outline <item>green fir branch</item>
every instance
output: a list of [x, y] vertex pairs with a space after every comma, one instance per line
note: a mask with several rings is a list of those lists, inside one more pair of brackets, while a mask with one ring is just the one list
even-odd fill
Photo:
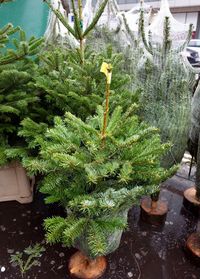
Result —
[[61, 22], [74, 37], [78, 39], [78, 38], [75, 31], [74, 30], [69, 24], [66, 18], [62, 15], [60, 11], [56, 9], [54, 9], [50, 2], [51, 1], [45, 0], [44, 1], [54, 13]]

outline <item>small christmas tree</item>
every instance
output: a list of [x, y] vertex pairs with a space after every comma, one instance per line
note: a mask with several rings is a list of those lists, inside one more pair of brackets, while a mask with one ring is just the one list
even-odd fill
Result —
[[111, 115], [109, 114], [110, 86], [112, 67], [104, 62], [101, 70], [107, 75], [105, 105], [97, 107], [97, 114], [88, 118], [84, 121], [69, 112], [65, 113], [65, 118], [55, 117], [55, 126], [47, 131], [44, 138], [37, 138], [40, 149], [40, 158], [25, 159], [23, 163], [31, 173], [41, 172], [46, 175], [39, 190], [47, 195], [46, 203], [60, 202], [68, 211], [68, 218], [54, 217], [45, 220], [46, 236], [49, 243], [63, 242], [67, 246], [74, 246], [79, 248], [92, 258], [109, 253], [116, 249], [116, 245], [107, 245], [109, 234], [114, 231], [125, 228], [127, 220], [127, 214], [123, 214], [143, 195], [153, 193], [161, 181], [165, 179], [170, 173], [160, 168], [160, 157], [168, 150], [169, 144], [161, 144], [157, 128], [148, 127], [145, 123], [140, 123], [137, 117], [134, 113], [135, 105], [130, 106], [125, 113], [120, 105], [116, 107]]

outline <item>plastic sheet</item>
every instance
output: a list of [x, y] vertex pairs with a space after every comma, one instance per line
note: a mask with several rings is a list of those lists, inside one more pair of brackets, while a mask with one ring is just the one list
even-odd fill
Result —
[[[107, 255], [115, 251], [119, 247], [123, 231], [124, 230], [116, 230], [115, 232], [111, 233], [106, 237], [107, 247], [105, 255]], [[77, 239], [75, 244], [74, 247], [81, 251], [87, 256], [90, 258], [93, 258], [93, 256], [91, 252], [89, 247], [88, 242], [86, 235], [87, 235], [87, 230], [84, 235], [84, 233]], [[113, 217], [116, 217], [121, 218], [125, 222], [127, 221], [128, 209], [127, 209], [122, 212], [120, 212]], [[114, 216], [110, 216], [111, 218]], [[108, 217], [109, 219], [109, 216]]]

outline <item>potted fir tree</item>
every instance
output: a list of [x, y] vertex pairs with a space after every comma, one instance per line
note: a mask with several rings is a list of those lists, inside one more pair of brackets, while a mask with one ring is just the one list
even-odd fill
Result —
[[[24, 169], [20, 163], [20, 157], [23, 157], [26, 151], [26, 144], [20, 141], [17, 135], [20, 122], [25, 117], [30, 114], [29, 108], [37, 101], [37, 97], [32, 91], [28, 84], [31, 82], [33, 73], [36, 69], [36, 65], [33, 60], [27, 58], [28, 56], [32, 56], [37, 53], [42, 42], [42, 39], [36, 39], [32, 37], [29, 41], [26, 40], [24, 32], [18, 28], [14, 28], [10, 23], [0, 30], [0, 48], [3, 48], [0, 52], [0, 138], [1, 142], [0, 151], [0, 201], [16, 200], [22, 203], [31, 202], [32, 200], [32, 185], [30, 183], [30, 179], [28, 178]], [[20, 34], [19, 39], [13, 39], [14, 45], [12, 49], [6, 49], [5, 43], [9, 43], [9, 36], [18, 32]]]
[[106, 262], [103, 256], [114, 251], [119, 245], [122, 232], [127, 224], [127, 214], [132, 205], [138, 202], [141, 196], [153, 193], [162, 179], [169, 173], [160, 167], [160, 158], [168, 148], [170, 144], [161, 144], [160, 137], [156, 128], [149, 127], [145, 124], [139, 122], [138, 117], [134, 114], [135, 106], [134, 104], [124, 113], [122, 107], [116, 107], [113, 113], [109, 116], [109, 101], [112, 66], [104, 62], [101, 70], [106, 76], [106, 92], [105, 105], [97, 107], [97, 114], [84, 121], [67, 111], [64, 119], [56, 117], [54, 127], [47, 130], [45, 137], [37, 138], [40, 149], [40, 157], [24, 160], [25, 167], [32, 173], [40, 172], [45, 174], [40, 190], [47, 195], [46, 203], [60, 202], [66, 210], [67, 218], [59, 217], [46, 218], [45, 222], [46, 238], [48, 243], [62, 242], [68, 247], [72, 246], [81, 250], [70, 259], [69, 268], [72, 275], [81, 278], [98, 278], [106, 268]]
[[[140, 116], [150, 125], [154, 125], [160, 129], [161, 138], [162, 142], [170, 141], [172, 145], [168, 152], [161, 158], [161, 164], [164, 168], [168, 168], [174, 166], [172, 172], [176, 172], [176, 165], [180, 163], [186, 149], [189, 129], [190, 104], [191, 100], [190, 82], [191, 76], [188, 69], [185, 66], [180, 53], [188, 43], [191, 37], [192, 31], [192, 24], [189, 28], [186, 40], [179, 45], [176, 49], [172, 46], [173, 44], [171, 31], [170, 18], [168, 17], [163, 18], [163, 29], [160, 35], [163, 40], [157, 41], [156, 35], [155, 38], [150, 31], [147, 39], [144, 23], [144, 12], [141, 8], [139, 23], [139, 34], [142, 39], [144, 48], [148, 55], [143, 66], [138, 70], [138, 75], [142, 91], [140, 99], [141, 105], [141, 109]], [[141, 215], [144, 220], [153, 224], [157, 224], [164, 223], [168, 209], [167, 203], [159, 199], [159, 192], [149, 198], [145, 198], [141, 204]]]

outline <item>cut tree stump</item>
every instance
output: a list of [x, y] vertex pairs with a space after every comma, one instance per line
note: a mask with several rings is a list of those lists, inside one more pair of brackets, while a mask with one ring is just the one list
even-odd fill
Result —
[[82, 253], [83, 252], [78, 251], [70, 258], [69, 265], [69, 271], [71, 276], [76, 278], [83, 279], [96, 279], [102, 276], [106, 269], [107, 265], [106, 258], [102, 256], [95, 259], [94, 260], [90, 259]]
[[198, 199], [197, 201], [196, 195], [196, 191], [195, 187], [192, 187], [184, 191], [184, 193], [183, 204], [186, 209], [196, 216], [199, 216], [200, 212], [200, 202]]
[[141, 219], [145, 222], [149, 223], [153, 225], [163, 225], [165, 222], [168, 210], [167, 202], [160, 200], [156, 201], [158, 202], [153, 201], [153, 203], [150, 197], [145, 197], [147, 198], [142, 199], [140, 207], [141, 207]]
[[187, 240], [186, 245], [187, 251], [188, 251], [190, 256], [197, 262], [200, 264], [200, 233], [198, 232], [194, 233], [192, 233]]

